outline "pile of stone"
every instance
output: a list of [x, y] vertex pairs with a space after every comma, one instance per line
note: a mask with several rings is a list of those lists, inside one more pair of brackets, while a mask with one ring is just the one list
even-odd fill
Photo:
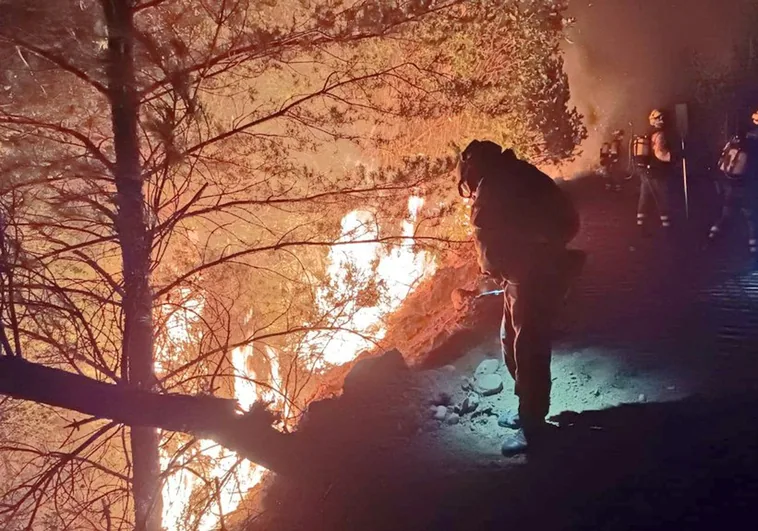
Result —
[[475, 371], [473, 377], [465, 376], [462, 379], [461, 387], [465, 394], [461, 400], [455, 401], [449, 393], [440, 393], [432, 402], [430, 409], [431, 416], [436, 420], [449, 425], [459, 424], [464, 417], [468, 415], [474, 416], [494, 414], [490, 408], [483, 406], [483, 398], [491, 397], [497, 395], [503, 391], [503, 380], [498, 371], [500, 367], [500, 361], [495, 359], [488, 359], [481, 362]]

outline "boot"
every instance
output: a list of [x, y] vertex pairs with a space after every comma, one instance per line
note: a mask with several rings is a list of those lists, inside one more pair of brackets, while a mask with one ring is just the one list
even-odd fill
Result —
[[556, 427], [542, 420], [531, 423], [528, 422], [519, 429], [513, 431], [506, 436], [503, 441], [501, 447], [501, 452], [503, 456], [510, 457], [530, 451], [538, 450], [544, 446], [557, 429]]
[[716, 225], [714, 225], [710, 228], [708, 236], [708, 240], [710, 243], [714, 243], [718, 238], [720, 233], [720, 228]]
[[525, 433], [523, 429], [518, 429], [509, 434], [503, 441], [501, 448], [502, 455], [506, 457], [512, 457], [526, 452], [529, 446]]
[[646, 222], [645, 214], [638, 214], [637, 219], [637, 226], [641, 236], [644, 238], [649, 238], [651, 235], [651, 233]]

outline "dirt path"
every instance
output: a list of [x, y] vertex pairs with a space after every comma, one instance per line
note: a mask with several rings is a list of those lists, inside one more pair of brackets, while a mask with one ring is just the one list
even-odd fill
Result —
[[478, 411], [492, 410], [492, 414], [466, 415], [456, 424], [431, 419], [430, 405], [446, 392], [454, 405], [467, 395], [460, 386], [483, 359], [498, 359], [497, 329], [484, 330], [480, 344], [466, 351], [451, 365], [422, 373], [376, 373], [375, 380], [342, 398], [338, 408], [330, 407], [312, 433], [314, 460], [320, 470], [311, 481], [276, 481], [269, 490], [265, 512], [250, 529], [366, 530], [433, 529], [707, 529], [747, 521], [758, 498], [758, 394], [758, 350], [758, 276], [748, 271], [742, 248], [725, 241], [722, 248], [705, 254], [699, 246], [708, 221], [703, 201], [698, 206], [699, 215], [670, 235], [642, 241], [634, 229], [634, 191], [610, 197], [589, 179], [572, 187], [585, 221], [577, 246], [590, 252], [587, 268], [570, 308], [566, 333], [555, 343], [553, 413], [562, 426], [547, 449], [526, 458], [503, 459], [498, 450], [504, 430], [496, 426], [496, 412], [516, 403], [506, 374], [504, 391], [481, 401]]

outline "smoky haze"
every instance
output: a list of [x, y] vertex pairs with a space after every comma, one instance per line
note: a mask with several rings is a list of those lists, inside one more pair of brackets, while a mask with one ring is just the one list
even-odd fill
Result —
[[[694, 53], [701, 57], [708, 69], [723, 68], [734, 60], [735, 47], [747, 39], [748, 27], [745, 6], [756, 0], [572, 0], [568, 14], [578, 19], [569, 32], [569, 40], [564, 47], [567, 72], [569, 76], [574, 103], [584, 115], [590, 136], [582, 146], [583, 154], [576, 163], [563, 169], [567, 177], [587, 169], [597, 161], [597, 153], [603, 140], [615, 129], [621, 128], [627, 132], [627, 141], [632, 132], [645, 132], [649, 110], [658, 107], [673, 111], [674, 104], [692, 102], [695, 82], [690, 59]], [[723, 132], [715, 131], [714, 142], [722, 142]]]

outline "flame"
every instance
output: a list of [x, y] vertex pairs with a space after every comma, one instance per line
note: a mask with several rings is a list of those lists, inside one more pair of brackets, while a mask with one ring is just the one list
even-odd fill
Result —
[[[372, 347], [374, 341], [382, 339], [386, 333], [381, 319], [398, 308], [419, 281], [434, 272], [436, 265], [426, 251], [414, 252], [413, 239], [417, 219], [424, 202], [423, 197], [411, 196], [408, 201], [408, 216], [403, 222], [401, 243], [383, 255], [384, 246], [376, 241], [380, 230], [370, 212], [356, 210], [343, 217], [341, 236], [337, 243], [348, 242], [366, 242], [333, 247], [330, 252], [327, 272], [331, 286], [317, 291], [317, 304], [322, 311], [329, 312], [334, 291], [348, 299], [343, 315], [335, 319], [334, 326], [340, 330], [324, 332], [313, 332], [305, 339], [307, 347], [321, 352], [321, 357], [313, 361], [316, 367], [322, 368], [327, 365], [342, 365], [353, 360], [363, 351]], [[372, 307], [359, 307], [353, 296], [357, 285], [366, 285], [373, 280], [379, 280], [386, 288], [385, 297]]]
[[[365, 242], [335, 247], [330, 251], [327, 273], [331, 282], [329, 287], [317, 291], [318, 308], [327, 312], [335, 294], [353, 301], [344, 318], [337, 319], [336, 326], [345, 330], [311, 333], [305, 343], [319, 348], [324, 353], [317, 366], [344, 364], [354, 359], [362, 351], [374, 345], [366, 336], [381, 339], [387, 332], [381, 324], [383, 317], [395, 310], [409, 294], [418, 281], [433, 273], [436, 267], [432, 258], [425, 252], [414, 252], [413, 241], [415, 226], [424, 201], [421, 197], [411, 196], [408, 201], [408, 216], [402, 224], [403, 241], [389, 250], [375, 242], [380, 231], [372, 215], [364, 211], [353, 211], [343, 218], [340, 242]], [[213, 465], [206, 475], [220, 487], [215, 499], [200, 518], [198, 530], [211, 531], [218, 528], [222, 517], [236, 510], [247, 493], [265, 477], [266, 469], [242, 458], [212, 441], [201, 440], [193, 447], [179, 456], [172, 456], [165, 450], [161, 451], [161, 466], [164, 471], [169, 470], [163, 488], [163, 527], [169, 531], [180, 531], [186, 528], [185, 515], [194, 490], [206, 485], [187, 468], [201, 455]], [[264, 347], [269, 367], [268, 381], [272, 388], [264, 388], [256, 383], [258, 375], [250, 368], [255, 351], [252, 345], [237, 347], [230, 353], [234, 376], [234, 395], [243, 411], [248, 411], [257, 400], [271, 402], [286, 420], [289, 406], [281, 389], [279, 353], [269, 346]], [[163, 311], [170, 314], [166, 326], [165, 343], [158, 346], [155, 367], [159, 375], [167, 359], [192, 340], [192, 326], [198, 321], [204, 305], [203, 298], [184, 289], [180, 294], [185, 303], [180, 311], [164, 306]], [[351, 297], [357, 277], [359, 285], [378, 278], [386, 287], [386, 296], [372, 307], [358, 307]]]
[[[199, 440], [196, 446], [179, 456], [171, 456], [165, 449], [160, 452], [161, 467], [165, 471], [171, 468], [172, 472], [167, 475], [163, 488], [163, 510], [162, 519], [163, 527], [170, 531], [179, 531], [185, 528], [185, 514], [194, 490], [203, 487], [204, 483], [186, 468], [201, 455], [213, 464], [207, 476], [218, 485], [218, 491], [215, 495], [215, 499], [201, 517], [198, 526], [198, 531], [211, 531], [218, 528], [222, 517], [234, 511], [239, 505], [248, 491], [260, 483], [266, 473], [266, 469], [247, 460], [209, 440]], [[185, 291], [180, 294], [186, 301], [181, 311], [174, 311], [166, 321], [166, 343], [157, 348], [156, 371], [159, 375], [163, 367], [161, 361], [173, 354], [173, 349], [180, 348], [192, 340], [191, 327], [198, 320], [204, 304], [202, 297], [188, 298], [189, 292]], [[254, 354], [252, 344], [234, 349], [231, 358], [234, 374], [234, 394], [242, 410], [247, 411], [259, 397], [255, 373], [249, 369], [248, 361]], [[278, 379], [278, 362], [274, 376]], [[170, 313], [174, 308], [164, 308]]]
[[239, 401], [240, 407], [243, 411], [248, 411], [258, 398], [257, 391], [257, 387], [255, 382], [256, 376], [255, 372], [248, 369], [248, 360], [253, 358], [253, 349], [252, 345], [235, 348], [231, 353], [232, 363], [235, 375], [240, 375], [240, 378], [235, 378], [234, 387], [235, 398]]

